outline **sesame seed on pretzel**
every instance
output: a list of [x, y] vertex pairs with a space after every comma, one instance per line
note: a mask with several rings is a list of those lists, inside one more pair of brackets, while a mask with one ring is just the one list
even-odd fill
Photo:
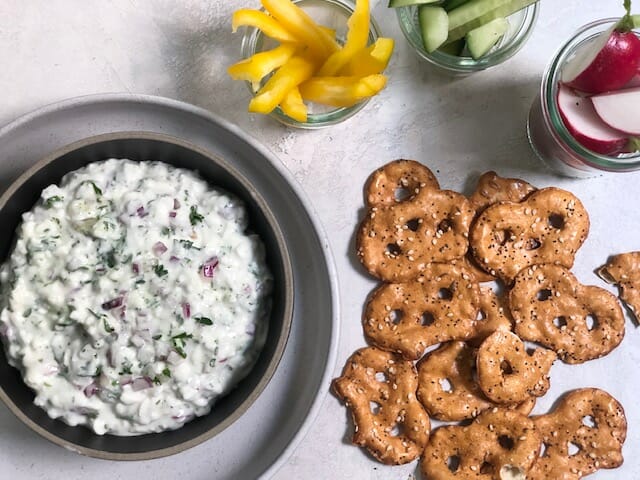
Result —
[[510, 404], [523, 402], [531, 396], [540, 397], [548, 391], [550, 384], [548, 373], [557, 356], [553, 351], [539, 348], [529, 353], [521, 339], [512, 332], [496, 331], [485, 339], [478, 351], [477, 358], [478, 383], [480, 388], [489, 399], [496, 403], [503, 404]]
[[555, 409], [549, 414], [531, 417], [542, 439], [542, 447], [537, 460], [527, 478], [529, 480], [545, 480], [553, 478], [559, 480], [578, 480], [602, 468], [607, 469], [615, 468], [623, 464], [622, 446], [626, 438], [627, 424], [622, 405], [606, 392], [593, 388], [585, 388], [572, 391], [565, 395]]
[[625, 321], [621, 308], [614, 295], [599, 287], [581, 285], [573, 274], [561, 266], [545, 264], [529, 267], [518, 274], [509, 296], [510, 309], [515, 321], [515, 331], [522, 339], [539, 343], [555, 351], [560, 359], [566, 363], [575, 364], [604, 356], [617, 347], [624, 337]]
[[546, 263], [555, 263], [571, 269], [577, 251], [587, 237], [589, 229], [589, 217], [580, 200], [571, 193], [557, 188], [550, 187], [533, 192], [520, 203], [506, 202], [490, 206], [483, 211], [472, 226], [470, 233], [470, 242], [473, 255], [481, 267], [509, 284], [522, 269], [535, 264]]
[[444, 262], [463, 257], [468, 249], [468, 232], [473, 213], [468, 200], [460, 194], [456, 192], [425, 187], [409, 200], [389, 206], [374, 207], [370, 209], [360, 226], [357, 238], [357, 255], [363, 265], [371, 275], [387, 282], [402, 282], [415, 279], [429, 263]]
[[383, 349], [400, 353], [407, 359], [416, 360], [422, 356], [428, 347], [442, 342], [469, 338], [474, 332], [476, 319], [479, 308], [479, 287], [464, 269], [456, 265], [434, 263], [427, 265], [418, 280], [412, 282], [396, 284], [384, 284], [374, 291], [366, 306], [363, 319], [364, 333], [371, 343]]
[[531, 419], [517, 412], [510, 410], [494, 408], [483, 412], [469, 426], [449, 426], [438, 428], [432, 433], [421, 459], [421, 470], [426, 479], [433, 480], [500, 480], [506, 478], [507, 472], [511, 473], [513, 478], [519, 478], [523, 480], [535, 461], [541, 444], [540, 438]]
[[365, 188], [365, 194], [367, 206], [372, 207], [390, 206], [414, 197], [421, 188], [429, 187], [436, 189], [440, 188], [438, 181], [430, 169], [417, 161], [405, 159], [399, 159], [390, 162], [374, 171], [367, 180]]
[[404, 360], [396, 354], [380, 350], [374, 347], [367, 347], [356, 351], [347, 361], [342, 375], [333, 381], [333, 389], [351, 411], [355, 427], [353, 443], [366, 448], [379, 461], [386, 464], [405, 464], [418, 458], [427, 443], [430, 429], [430, 419], [416, 398], [417, 374], [412, 362]]

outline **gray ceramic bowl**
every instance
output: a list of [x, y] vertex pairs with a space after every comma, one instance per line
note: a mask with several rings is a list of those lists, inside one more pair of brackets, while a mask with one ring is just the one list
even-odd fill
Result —
[[40, 161], [15, 181], [0, 198], [0, 224], [6, 234], [0, 235], [0, 261], [4, 262], [12, 248], [14, 234], [24, 212], [30, 210], [46, 186], [59, 182], [65, 174], [93, 162], [111, 158], [125, 158], [138, 161], [157, 160], [179, 167], [196, 171], [213, 186], [219, 187], [243, 199], [249, 214], [249, 229], [259, 235], [266, 247], [268, 265], [274, 278], [273, 300], [266, 343], [253, 369], [229, 394], [219, 400], [209, 414], [195, 419], [176, 430], [131, 437], [108, 435], [97, 435], [85, 427], [71, 427], [59, 420], [52, 420], [46, 412], [33, 404], [34, 394], [23, 382], [19, 371], [8, 365], [4, 352], [0, 348], [0, 398], [18, 418], [35, 431], [49, 440], [72, 451], [99, 458], [119, 460], [144, 460], [173, 454], [194, 446], [218, 434], [243, 414], [261, 393], [273, 375], [283, 353], [290, 329], [293, 310], [293, 278], [287, 246], [274, 215], [260, 192], [253, 187], [251, 179], [244, 176], [230, 163], [188, 143], [172, 137], [147, 133], [123, 132], [90, 138], [68, 146]]

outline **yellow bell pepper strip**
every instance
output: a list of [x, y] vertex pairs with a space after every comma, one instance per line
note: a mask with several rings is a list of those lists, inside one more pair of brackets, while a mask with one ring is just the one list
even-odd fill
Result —
[[235, 33], [240, 26], [247, 26], [254, 27], [262, 31], [264, 35], [282, 42], [297, 42], [296, 37], [289, 32], [275, 19], [264, 12], [250, 9], [241, 9], [234, 12], [232, 18], [232, 32]]
[[292, 57], [296, 50], [296, 45], [285, 43], [271, 50], [254, 54], [250, 58], [243, 60], [228, 67], [227, 72], [234, 80], [243, 80], [251, 82], [254, 91], [258, 90], [260, 82], [263, 78], [274, 70], [282, 66]]
[[268, 114], [274, 110], [282, 101], [291, 89], [297, 86], [311, 77], [316, 67], [315, 63], [311, 60], [300, 56], [293, 56], [270, 77], [249, 104], [249, 112]]
[[334, 39], [314, 22], [308, 14], [291, 2], [291, 0], [261, 0], [263, 7], [286, 29], [298, 39], [298, 41], [307, 46], [315, 58], [325, 59], [339, 48]]
[[378, 93], [385, 87], [387, 79], [384, 75], [377, 74], [361, 77], [314, 77], [300, 85], [299, 89], [303, 99], [311, 102], [339, 107], [349, 107], [358, 103], [361, 101]]
[[298, 87], [294, 87], [289, 91], [280, 104], [280, 107], [284, 114], [299, 122], [307, 122], [307, 106], [304, 104]]
[[318, 73], [319, 76], [334, 76], [361, 50], [367, 46], [369, 36], [370, 16], [369, 0], [356, 0], [355, 9], [348, 21], [348, 30], [345, 43], [342, 49], [332, 54], [321, 67]]
[[381, 73], [386, 69], [394, 48], [394, 39], [381, 37], [377, 39], [375, 43], [357, 53], [345, 67], [341, 72], [343, 75], [352, 76], [363, 76]]

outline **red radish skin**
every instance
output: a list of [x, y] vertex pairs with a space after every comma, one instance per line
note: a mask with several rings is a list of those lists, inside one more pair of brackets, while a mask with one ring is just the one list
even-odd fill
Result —
[[596, 112], [606, 124], [615, 129], [633, 136], [640, 136], [640, 87], [639, 87], [594, 96], [591, 98]]
[[625, 89], [630, 88], [640, 87], [640, 70], [624, 87]]
[[602, 37], [589, 44], [584, 52], [578, 52], [574, 58], [568, 62], [563, 71], [562, 81], [567, 85], [580, 91], [591, 94], [597, 94], [620, 89], [626, 84], [637, 74], [640, 67], [640, 40], [633, 31], [621, 32], [614, 29], [604, 33]]
[[560, 114], [565, 125], [571, 134], [582, 146], [599, 154], [611, 156], [617, 155], [626, 151], [628, 140], [627, 135], [608, 126], [597, 114], [591, 99], [577, 95], [573, 90], [566, 86], [559, 85], [557, 101]]

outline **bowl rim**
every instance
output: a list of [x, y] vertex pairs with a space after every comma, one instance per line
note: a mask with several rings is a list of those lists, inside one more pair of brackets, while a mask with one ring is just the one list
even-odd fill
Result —
[[[256, 386], [234, 411], [218, 424], [201, 434], [173, 446], [133, 453], [112, 452], [86, 447], [61, 438], [38, 424], [22, 411], [0, 384], [0, 399], [15, 416], [32, 430], [47, 440], [70, 451], [91, 457], [106, 460], [125, 460], [129, 461], [150, 460], [176, 454], [198, 445], [219, 434], [246, 413], [261, 394], [273, 377], [283, 355], [291, 330], [294, 305], [294, 285], [291, 259], [286, 240], [273, 212], [264, 198], [252, 185], [250, 181], [230, 162], [222, 157], [189, 141], [168, 134], [145, 131], [128, 130], [91, 136], [66, 145], [46, 155], [13, 180], [0, 197], [0, 210], [4, 209], [7, 203], [19, 188], [36, 173], [58, 158], [83, 147], [115, 140], [148, 140], [172, 144], [192, 151], [219, 165], [228, 172], [247, 190], [262, 212], [274, 234], [282, 259], [282, 266], [284, 273], [284, 302], [283, 327], [275, 347], [274, 354]], [[85, 425], [78, 428], [86, 428], [89, 433], [98, 435]]]

